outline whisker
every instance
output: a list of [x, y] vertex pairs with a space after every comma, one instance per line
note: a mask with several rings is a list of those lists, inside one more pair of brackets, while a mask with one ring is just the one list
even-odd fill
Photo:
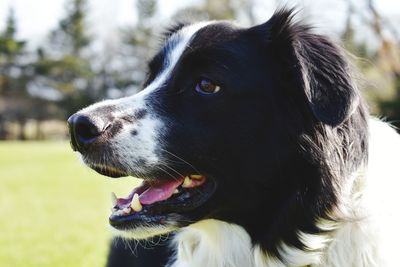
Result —
[[[175, 180], [179, 180], [176, 178], [177, 177], [173, 175], [164, 169], [159, 166], [155, 165], [155, 167], [163, 172], [168, 175]], [[165, 164], [164, 166], [166, 166]]]
[[191, 167], [197, 174], [201, 174], [200, 173], [195, 166], [190, 163], [182, 158], [171, 152], [165, 149], [161, 148], [161, 150], [176, 158], [177, 159]]
[[184, 175], [176, 170], [172, 167], [166, 164], [161, 165], [164, 167], [166, 167], [170, 170], [177, 174], [181, 177], [184, 177]]
[[127, 240], [126, 244], [129, 249], [132, 253], [133, 255], [137, 256], [137, 252], [136, 254], [137, 250], [136, 252], [136, 246], [134, 251], [130, 245], [130, 242], [128, 241]]

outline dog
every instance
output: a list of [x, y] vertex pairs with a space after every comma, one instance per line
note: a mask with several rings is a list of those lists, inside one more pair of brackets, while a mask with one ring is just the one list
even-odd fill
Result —
[[400, 175], [396, 169], [400, 153], [400, 138], [391, 126], [370, 116], [353, 76], [354, 72], [341, 49], [326, 37], [313, 33], [312, 28], [295, 18], [295, 10], [284, 8], [275, 12], [266, 23], [247, 28], [224, 21], [178, 24], [164, 33], [162, 47], [148, 64], [148, 73], [143, 90], [133, 96], [95, 103], [68, 118], [72, 148], [79, 152], [87, 165], [99, 173], [110, 177], [135, 176], [144, 180], [126, 197], [112, 197], [112, 212], [109, 221], [116, 234], [128, 239], [143, 240], [155, 236], [173, 234], [170, 244], [173, 250], [166, 266], [260, 267], [269, 266], [398, 266], [397, 243], [400, 239], [399, 182]]

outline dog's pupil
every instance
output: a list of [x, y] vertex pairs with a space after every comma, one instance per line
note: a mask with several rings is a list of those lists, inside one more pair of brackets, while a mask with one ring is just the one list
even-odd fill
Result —
[[216, 85], [211, 82], [207, 80], [202, 80], [200, 83], [200, 88], [204, 91], [208, 93], [211, 93], [215, 91], [216, 89]]

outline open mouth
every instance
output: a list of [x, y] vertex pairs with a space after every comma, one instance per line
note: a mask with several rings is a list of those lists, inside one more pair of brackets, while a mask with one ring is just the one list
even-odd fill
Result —
[[152, 180], [144, 180], [141, 185], [133, 189], [129, 195], [124, 198], [118, 198], [113, 192], [111, 196], [112, 200], [112, 213], [109, 219], [110, 224], [115, 228], [121, 230], [126, 230], [137, 226], [144, 223], [164, 224], [168, 216], [174, 214], [181, 214], [192, 211], [206, 202], [214, 192], [215, 184], [212, 179], [208, 179], [202, 175], [189, 175], [184, 177], [180, 177], [173, 179], [165, 179], [156, 181]]

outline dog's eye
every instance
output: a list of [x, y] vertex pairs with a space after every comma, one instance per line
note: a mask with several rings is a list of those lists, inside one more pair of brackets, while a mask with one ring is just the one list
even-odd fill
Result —
[[202, 79], [201, 81], [196, 84], [196, 86], [195, 90], [200, 93], [205, 94], [209, 94], [218, 93], [216, 92], [220, 91], [221, 87], [206, 79]]

